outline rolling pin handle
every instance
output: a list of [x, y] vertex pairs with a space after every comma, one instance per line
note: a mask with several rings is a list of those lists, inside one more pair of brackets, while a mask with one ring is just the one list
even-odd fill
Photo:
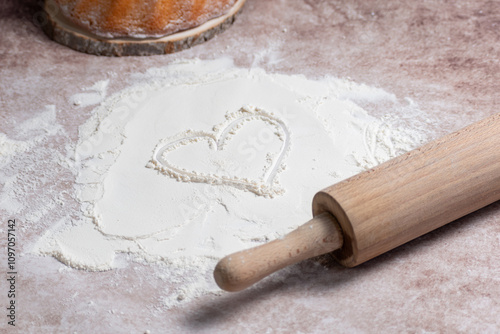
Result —
[[227, 291], [239, 291], [248, 287], [274, 272], [285, 267], [299, 262], [303, 260], [331, 252], [342, 247], [343, 241], [342, 233], [336, 219], [330, 213], [322, 213], [283, 237], [266, 244], [262, 245], [227, 256], [219, 261], [214, 271], [214, 278], [220, 288]]

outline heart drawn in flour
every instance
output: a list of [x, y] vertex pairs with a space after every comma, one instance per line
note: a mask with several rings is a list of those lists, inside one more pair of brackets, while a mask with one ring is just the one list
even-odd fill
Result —
[[227, 115], [224, 122], [214, 127], [212, 132], [188, 130], [172, 138], [168, 138], [161, 141], [154, 150], [153, 158], [147, 166], [158, 170], [162, 173], [183, 182], [196, 182], [220, 185], [226, 185], [253, 192], [259, 196], [272, 197], [284, 192], [278, 181], [278, 175], [284, 168], [283, 162], [288, 152], [290, 144], [290, 136], [289, 131], [283, 121], [261, 109], [250, 106], [245, 106], [238, 111]]

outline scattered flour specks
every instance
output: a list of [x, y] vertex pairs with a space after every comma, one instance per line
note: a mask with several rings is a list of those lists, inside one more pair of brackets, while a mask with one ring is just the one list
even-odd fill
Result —
[[[37, 253], [50, 255], [72, 267], [96, 271], [120, 267], [120, 253], [132, 256], [138, 261], [156, 263], [166, 268], [159, 276], [169, 283], [161, 294], [164, 305], [168, 307], [202, 294], [217, 291], [211, 272], [217, 260], [227, 254], [283, 235], [310, 218], [312, 197], [319, 190], [411, 149], [426, 141], [422, 132], [409, 130], [390, 117], [380, 120], [370, 116], [361, 106], [362, 102], [383, 103], [396, 113], [407, 106], [393, 95], [377, 88], [357, 84], [349, 80], [328, 77], [321, 80], [311, 80], [301, 76], [270, 74], [258, 68], [249, 70], [235, 67], [229, 59], [211, 61], [182, 61], [133, 76], [134, 85], [105, 99], [108, 81], [103, 81], [70, 98], [71, 105], [88, 106], [100, 103], [88, 121], [80, 127], [79, 138], [71, 159], [59, 159], [70, 167], [76, 178], [75, 192], [82, 214], [81, 218], [63, 219], [44, 234], [33, 249]], [[30, 142], [19, 142], [0, 134], [0, 150], [7, 156], [30, 149]]]

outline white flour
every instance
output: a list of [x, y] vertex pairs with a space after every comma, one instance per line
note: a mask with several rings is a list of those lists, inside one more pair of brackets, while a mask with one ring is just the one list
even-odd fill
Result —
[[[117, 257], [119, 253], [132, 254], [136, 260], [159, 263], [167, 268], [163, 277], [172, 289], [163, 292], [164, 304], [170, 306], [181, 300], [217, 290], [211, 278], [211, 272], [217, 260], [228, 254], [281, 236], [311, 218], [311, 199], [317, 191], [419, 145], [425, 138], [420, 132], [406, 130], [394, 130], [390, 121], [382, 121], [369, 116], [357, 102], [376, 103], [402, 107], [394, 96], [379, 89], [335, 78], [313, 81], [304, 77], [269, 74], [259, 69], [238, 69], [228, 60], [192, 61], [181, 62], [134, 77], [135, 85], [105, 100], [80, 129], [80, 138], [75, 151], [76, 195], [86, 219], [63, 221], [44, 235], [35, 247], [36, 252], [53, 256], [72, 267], [95, 271], [111, 269], [120, 265]], [[105, 95], [107, 82], [102, 82], [90, 93], [84, 93], [72, 98], [71, 103], [84, 106], [93, 104]], [[13, 142], [8, 144], [9, 150], [25, 149]], [[7, 145], [4, 138], [0, 137], [0, 145]]]
[[251, 106], [244, 106], [237, 112], [226, 115], [226, 121], [214, 127], [212, 132], [193, 131], [189, 130], [175, 137], [162, 140], [155, 150], [151, 162], [146, 166], [159, 170], [164, 174], [184, 182], [197, 182], [215, 185], [226, 185], [253, 192], [259, 196], [273, 197], [284, 192], [277, 179], [277, 174], [286, 167], [283, 163], [290, 147], [290, 134], [286, 126], [281, 120], [262, 110]]
[[79, 93], [72, 96], [69, 99], [70, 104], [79, 107], [85, 107], [97, 104], [101, 102], [104, 98], [106, 96], [107, 88], [109, 84], [109, 80], [104, 80], [96, 83], [93, 86], [86, 88], [84, 93]]
[[[42, 215], [53, 208], [61, 205], [61, 198], [65, 195], [60, 192], [50, 200], [39, 199], [31, 201], [38, 187], [44, 187], [49, 177], [42, 170], [42, 163], [60, 158], [59, 152], [40, 148], [47, 143], [48, 139], [65, 135], [63, 128], [56, 120], [57, 114], [55, 105], [47, 105], [41, 110], [35, 112], [35, 116], [16, 125], [13, 130], [16, 137], [12, 138], [0, 132], [0, 217], [10, 216], [14, 217], [23, 214], [30, 221], [26, 223], [37, 223]], [[46, 192], [53, 194], [52, 188]], [[52, 170], [56, 170], [56, 167], [52, 166]], [[26, 228], [25, 223], [21, 229]]]

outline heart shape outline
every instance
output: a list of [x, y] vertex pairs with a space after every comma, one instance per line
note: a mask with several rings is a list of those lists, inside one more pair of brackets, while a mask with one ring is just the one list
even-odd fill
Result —
[[[252, 192], [257, 195], [271, 198], [284, 193], [284, 189], [280, 186], [277, 175], [286, 168], [283, 162], [290, 149], [290, 131], [284, 122], [280, 119], [262, 109], [251, 106], [244, 106], [234, 113], [227, 114], [225, 121], [213, 127], [213, 132], [187, 130], [175, 136], [163, 139], [156, 147], [153, 152], [153, 157], [146, 166], [155, 169], [164, 174], [183, 182], [193, 182], [217, 185], [228, 185], [243, 190]], [[275, 127], [278, 131], [275, 135], [283, 141], [276, 159], [272, 159], [269, 167], [265, 170], [265, 174], [262, 180], [243, 178], [233, 175], [209, 174], [199, 173], [195, 171], [189, 171], [169, 163], [164, 157], [166, 153], [173, 151], [184, 145], [188, 145], [203, 140], [208, 140], [209, 147], [218, 151], [222, 151], [226, 143], [236, 134], [235, 129], [241, 128], [245, 121], [260, 119]]]

